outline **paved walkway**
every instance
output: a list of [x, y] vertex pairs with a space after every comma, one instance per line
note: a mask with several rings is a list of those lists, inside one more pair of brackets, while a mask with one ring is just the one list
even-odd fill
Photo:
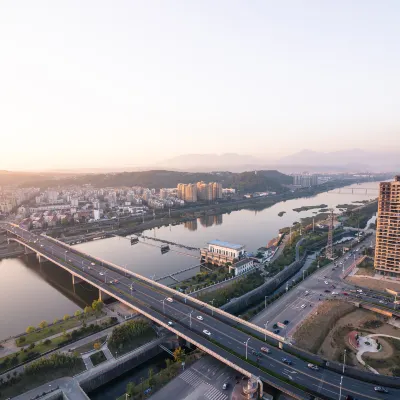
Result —
[[[379, 372], [373, 368], [367, 365], [363, 359], [362, 360], [362, 355], [367, 352], [377, 352], [381, 351], [377, 349], [377, 341], [372, 338], [375, 337], [387, 337], [395, 339], [400, 340], [400, 338], [391, 335], [383, 334], [370, 334], [364, 337], [362, 336], [359, 337], [359, 349], [356, 355], [357, 359], [358, 360], [360, 364], [367, 367], [370, 371], [376, 374], [379, 374]], [[367, 346], [366, 342], [371, 344]]]

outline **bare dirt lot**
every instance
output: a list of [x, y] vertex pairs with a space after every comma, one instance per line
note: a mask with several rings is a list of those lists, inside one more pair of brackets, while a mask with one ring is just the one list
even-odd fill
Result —
[[[297, 346], [314, 353], [319, 354], [325, 358], [335, 361], [343, 362], [344, 351], [346, 348], [346, 364], [364, 368], [358, 362], [356, 358], [356, 351], [350, 345], [347, 338], [348, 333], [355, 330], [364, 335], [375, 333], [380, 333], [400, 337], [400, 330], [386, 323], [386, 317], [367, 310], [357, 308], [351, 304], [337, 300], [326, 301], [319, 306], [315, 313], [309, 316], [297, 330], [293, 336], [296, 341]], [[379, 353], [367, 353], [363, 357], [368, 364], [375, 368], [381, 373], [389, 375], [396, 375], [400, 370], [396, 370], [396, 364], [400, 359], [400, 341], [393, 346], [393, 339], [379, 338], [383, 348]]]
[[396, 291], [400, 291], [400, 283], [384, 280], [380, 280], [364, 277], [357, 277], [357, 275], [353, 276], [351, 276], [345, 279], [350, 283], [359, 286], [372, 289], [381, 291], [385, 291], [386, 288], [391, 289]]
[[353, 304], [336, 300], [328, 300], [321, 303], [317, 309], [309, 315], [309, 316], [296, 330], [293, 336], [296, 346], [314, 353], [317, 353], [319, 349], [329, 332], [335, 325], [338, 320], [343, 316], [355, 310], [356, 308]]

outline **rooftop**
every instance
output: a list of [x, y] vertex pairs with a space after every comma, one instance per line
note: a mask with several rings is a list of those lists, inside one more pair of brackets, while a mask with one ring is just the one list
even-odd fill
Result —
[[249, 263], [249, 262], [253, 261], [252, 260], [248, 258], [245, 258], [240, 261], [234, 264], [234, 265], [232, 266], [237, 268]]
[[214, 240], [207, 243], [210, 245], [214, 245], [231, 249], [236, 250], [240, 250], [244, 248], [244, 245], [239, 244], [235, 244], [218, 240]]

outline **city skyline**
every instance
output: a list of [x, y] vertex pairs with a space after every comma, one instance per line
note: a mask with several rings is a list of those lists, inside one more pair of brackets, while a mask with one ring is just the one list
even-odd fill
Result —
[[176, 155], [196, 153], [237, 153], [264, 156], [267, 163], [305, 148], [318, 151], [333, 150], [360, 148], [367, 150], [399, 151], [397, 135], [400, 125], [397, 112], [400, 58], [395, 50], [400, 32], [397, 17], [400, 5], [392, 0], [383, 4], [367, 1], [324, 3], [309, 1], [306, 6], [293, 0], [276, 3], [204, 2], [196, 4], [144, 2], [121, 2], [117, 8], [106, 2], [64, 3], [3, 2], [0, 15], [0, 47], [5, 61], [0, 67], [2, 118], [0, 124], [0, 133], [8, 151], [3, 154], [0, 169], [15, 170], [42, 170], [123, 166], [139, 167], [153, 165]]

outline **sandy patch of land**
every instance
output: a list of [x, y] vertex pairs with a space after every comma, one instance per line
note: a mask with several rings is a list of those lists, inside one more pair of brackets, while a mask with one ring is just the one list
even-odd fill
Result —
[[396, 291], [400, 291], [400, 283], [384, 280], [379, 280], [371, 278], [365, 277], [359, 277], [356, 275], [345, 278], [347, 279], [345, 280], [354, 285], [355, 285], [380, 291], [385, 291], [386, 288], [391, 289]]

